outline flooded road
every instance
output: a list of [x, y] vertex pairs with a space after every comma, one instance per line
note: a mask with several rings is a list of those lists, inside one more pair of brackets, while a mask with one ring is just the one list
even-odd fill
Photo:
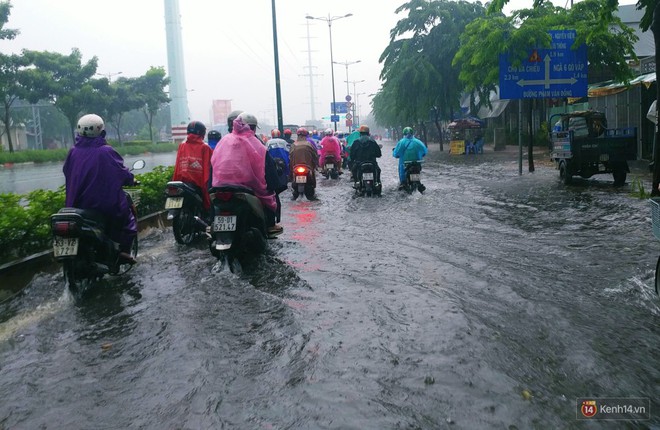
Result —
[[[235, 429], [450, 429], [660, 428], [660, 301], [651, 287], [660, 244], [652, 235], [648, 202], [631, 197], [629, 187], [613, 189], [611, 176], [600, 176], [565, 187], [550, 166], [538, 165], [536, 173], [518, 176], [517, 161], [492, 154], [452, 157], [432, 147], [423, 172], [426, 194], [407, 195], [397, 191], [396, 165], [386, 141], [383, 160], [383, 198], [355, 198], [347, 180], [318, 180], [318, 201], [283, 199], [283, 235], [271, 242], [269, 252], [238, 275], [213, 271], [214, 261], [203, 242], [192, 248], [176, 245], [170, 230], [152, 229], [143, 233], [139, 266], [122, 278], [108, 279], [83, 302], [75, 305], [65, 290], [61, 273], [45, 271], [36, 275], [25, 293], [0, 306], [0, 429], [66, 428]], [[580, 422], [576, 420], [577, 397], [649, 397], [652, 420]]]

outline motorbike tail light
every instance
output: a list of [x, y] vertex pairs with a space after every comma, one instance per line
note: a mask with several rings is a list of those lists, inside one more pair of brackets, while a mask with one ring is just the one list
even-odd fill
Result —
[[301, 166], [296, 168], [296, 173], [303, 174], [305, 174], [307, 171], [308, 170], [304, 167]]
[[169, 196], [177, 196], [181, 194], [183, 194], [183, 190], [180, 188], [172, 186], [168, 186], [166, 190], [166, 194]]
[[58, 221], [53, 223], [52, 228], [54, 234], [60, 236], [68, 236], [79, 232], [78, 231], [77, 225], [75, 222], [67, 221]]
[[233, 193], [228, 191], [218, 191], [220, 192], [215, 192], [214, 196], [216, 200], [226, 202], [230, 201], [233, 196]]

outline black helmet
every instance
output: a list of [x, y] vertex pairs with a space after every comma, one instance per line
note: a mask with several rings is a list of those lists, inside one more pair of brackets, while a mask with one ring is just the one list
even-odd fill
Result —
[[187, 134], [194, 134], [203, 137], [206, 135], [206, 127], [202, 122], [198, 121], [193, 121], [188, 124], [187, 129]]
[[210, 130], [207, 135], [207, 139], [210, 141], [211, 140], [220, 140], [221, 136], [221, 134], [219, 131], [215, 130]]

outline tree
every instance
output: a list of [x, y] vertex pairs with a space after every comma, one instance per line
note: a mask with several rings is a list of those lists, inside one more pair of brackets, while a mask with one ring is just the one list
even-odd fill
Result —
[[135, 86], [136, 91], [142, 98], [143, 111], [149, 127], [150, 140], [155, 143], [153, 131], [153, 120], [162, 105], [170, 101], [164, 89], [169, 83], [169, 78], [166, 78], [166, 74], [163, 67], [151, 67], [144, 76], [138, 77]]
[[82, 55], [78, 49], [74, 48], [69, 56], [46, 51], [42, 52], [24, 50], [23, 53], [34, 67], [29, 69], [29, 82], [32, 89], [31, 100], [47, 99], [53, 102], [54, 106], [64, 114], [69, 121], [72, 139], [75, 139], [75, 127], [78, 119], [82, 113], [93, 112], [103, 106], [103, 95], [100, 89], [102, 85], [99, 81], [91, 78], [97, 73], [98, 58], [94, 57], [86, 63], [82, 65]]
[[107, 117], [116, 132], [119, 143], [122, 144], [122, 136], [121, 127], [124, 114], [133, 110], [143, 107], [143, 98], [136, 90], [138, 79], [122, 77], [108, 85], [105, 89], [105, 93], [107, 97]]
[[[459, 47], [459, 38], [466, 25], [476, 18], [484, 15], [485, 10], [480, 3], [471, 3], [466, 1], [432, 0], [411, 0], [395, 10], [396, 14], [407, 10], [407, 17], [398, 21], [396, 25], [390, 32], [390, 43], [379, 58], [383, 66], [381, 78], [384, 82], [380, 92], [388, 95], [384, 97], [375, 97], [373, 103], [377, 117], [385, 112], [376, 106], [384, 99], [388, 100], [387, 110], [398, 115], [398, 123], [417, 124], [424, 130], [424, 122], [432, 112], [440, 137], [442, 151], [442, 130], [438, 119], [451, 119], [456, 111], [460, 111], [460, 101], [461, 86], [459, 80], [459, 70], [452, 65], [452, 60]], [[408, 38], [402, 37], [409, 34]]]
[[[8, 147], [10, 152], [14, 151], [10, 130], [11, 122], [10, 108], [23, 91], [20, 80], [20, 75], [21, 69], [25, 64], [24, 58], [17, 55], [10, 55], [0, 54], [0, 97], [2, 98], [3, 112], [3, 120], [7, 137]], [[12, 6], [7, 0], [0, 3], [0, 40], [9, 40], [13, 39], [19, 34], [19, 30], [3, 28], [8, 21]]]
[[[612, 7], [612, 0], [584, 0], [568, 10], [553, 5], [549, 1], [535, 0], [534, 8], [515, 11], [508, 17], [501, 14], [501, 9], [507, 0], [499, 0], [489, 5], [489, 13], [485, 17], [477, 19], [466, 27], [461, 39], [461, 46], [454, 60], [454, 64], [461, 67], [460, 78], [471, 95], [471, 105], [475, 108], [482, 105], [490, 106], [489, 93], [495, 89], [499, 81], [499, 55], [507, 52], [513, 65], [519, 65], [533, 48], [549, 48], [552, 40], [547, 30], [556, 29], [575, 29], [577, 34], [574, 43], [575, 48], [586, 42], [588, 48], [587, 53], [590, 70], [609, 70], [615, 79], [627, 82], [632, 78], [632, 72], [625, 61], [627, 57], [635, 58], [634, 45], [637, 39], [633, 31], [614, 15], [616, 1]], [[532, 155], [532, 137], [530, 132], [529, 151]], [[533, 170], [533, 159], [530, 159], [530, 170]], [[475, 96], [479, 99], [476, 103]]]

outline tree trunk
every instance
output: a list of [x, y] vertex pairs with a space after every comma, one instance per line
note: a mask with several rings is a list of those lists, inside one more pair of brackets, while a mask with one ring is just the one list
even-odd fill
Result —
[[[444, 135], [443, 132], [441, 125], [439, 121], [439, 115], [437, 107], [433, 106], [434, 116], [434, 123], [438, 132], [440, 143], [440, 151], [443, 152]], [[428, 143], [427, 146], [428, 148]]]
[[11, 125], [10, 114], [9, 105], [5, 102], [5, 106], [4, 119], [6, 132], [9, 152], [13, 154], [14, 150], [12, 140], [10, 127]]
[[[654, 196], [660, 196], [660, 191], [658, 188], [660, 184], [660, 136], [658, 124], [655, 124], [655, 141], [653, 157], [653, 175], [651, 195]], [[654, 38], [656, 52], [655, 59], [656, 73], [660, 72], [660, 57], [657, 52], [660, 45], [660, 3], [656, 3], [653, 14], [653, 20], [651, 26]], [[656, 99], [660, 104], [660, 85], [656, 85], [657, 89], [656, 94]]]

